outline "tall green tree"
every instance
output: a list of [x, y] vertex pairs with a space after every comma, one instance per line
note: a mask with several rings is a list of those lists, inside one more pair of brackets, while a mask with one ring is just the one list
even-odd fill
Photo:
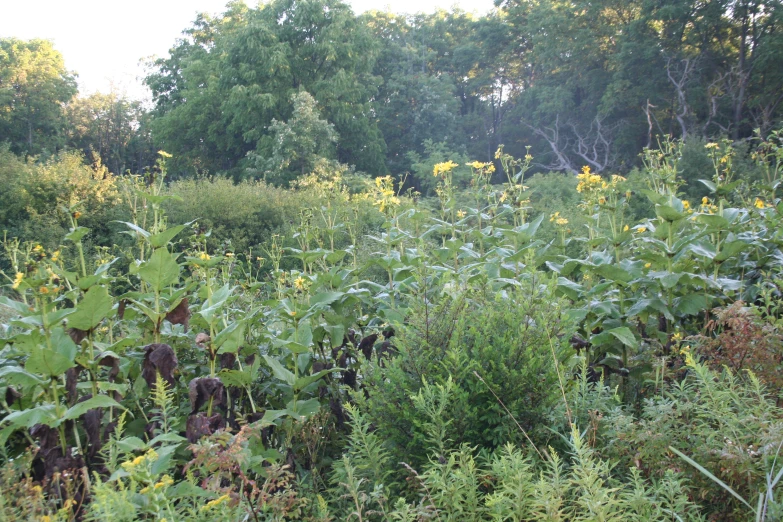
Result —
[[66, 70], [62, 55], [54, 49], [50, 41], [37, 39], [28, 41], [11, 38], [0, 38], [0, 141], [7, 141], [14, 152], [35, 155], [45, 150], [53, 153], [65, 144], [64, 128], [66, 124], [64, 106], [77, 92], [74, 74]]
[[116, 174], [121, 174], [127, 171], [140, 172], [146, 167], [152, 166], [157, 156], [154, 149], [146, 120], [147, 116], [141, 102], [132, 100], [114, 92], [107, 94], [95, 93], [85, 97], [74, 97], [66, 108], [68, 124], [66, 132], [68, 146], [82, 151], [87, 158], [96, 153], [110, 171]]
[[304, 89], [315, 98], [326, 120], [333, 124], [341, 139], [337, 149], [337, 159], [372, 173], [385, 173], [385, 146], [370, 105], [380, 80], [371, 73], [378, 52], [376, 42], [346, 4], [333, 0], [274, 0], [253, 10], [237, 3], [229, 4], [228, 10], [220, 19], [201, 18], [171, 52], [170, 58], [157, 61], [154, 71], [145, 79], [152, 91], [158, 108], [152, 131], [163, 147], [186, 158], [190, 165], [211, 170], [228, 170], [240, 176], [248, 165], [246, 155], [250, 152], [260, 153], [259, 146], [270, 133], [271, 121], [288, 121], [293, 113], [292, 95]]

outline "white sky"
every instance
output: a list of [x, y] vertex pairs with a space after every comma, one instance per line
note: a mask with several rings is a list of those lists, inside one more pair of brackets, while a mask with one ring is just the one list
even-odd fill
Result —
[[[144, 98], [148, 95], [140, 80], [144, 72], [139, 60], [153, 55], [164, 56], [183, 30], [189, 27], [197, 12], [222, 13], [228, 0], [53, 0], [35, 0], [15, 1], [5, 0], [0, 11], [0, 37], [16, 37], [22, 39], [42, 38], [52, 40], [56, 49], [64, 56], [66, 67], [78, 73], [80, 92], [87, 93], [97, 91], [108, 92], [113, 88], [134, 98]], [[491, 0], [365, 0], [347, 0], [356, 13], [374, 9], [402, 12], [432, 12], [437, 8], [449, 9], [456, 5], [465, 10], [484, 14], [494, 7]], [[248, 5], [255, 5], [257, 0], [245, 0]]]

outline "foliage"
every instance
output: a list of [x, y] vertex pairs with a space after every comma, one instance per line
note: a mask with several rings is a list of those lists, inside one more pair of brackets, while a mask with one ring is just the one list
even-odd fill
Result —
[[18, 154], [37, 155], [44, 151], [55, 153], [64, 143], [65, 118], [64, 105], [76, 92], [76, 82], [73, 74], [65, 69], [63, 58], [52, 46], [51, 42], [39, 39], [27, 41], [3, 37], [0, 41], [0, 137], [10, 145], [12, 151]]

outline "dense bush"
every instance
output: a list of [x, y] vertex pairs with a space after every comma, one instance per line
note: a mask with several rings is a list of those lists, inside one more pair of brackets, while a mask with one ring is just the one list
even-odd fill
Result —
[[[449, 449], [453, 449], [465, 444], [494, 449], [507, 442], [526, 443], [518, 427], [517, 422], [531, 435], [537, 444], [546, 444], [554, 434], [546, 427], [561, 421], [550, 417], [553, 406], [562, 398], [558, 370], [571, 350], [566, 345], [572, 334], [572, 326], [564, 315], [563, 302], [553, 299], [545, 281], [526, 281], [519, 287], [500, 291], [478, 286], [450, 292], [435, 304], [427, 302], [415, 305], [411, 321], [400, 335], [393, 338], [397, 356], [366, 368], [365, 393], [369, 396], [362, 403], [380, 437], [388, 442], [396, 460], [402, 459], [415, 465], [425, 464], [430, 456], [422, 427], [426, 422], [411, 399], [428, 383], [439, 383], [451, 378], [455, 384], [448, 403], [443, 405], [443, 417], [449, 419], [443, 435]], [[514, 416], [509, 418], [496, 395]]]

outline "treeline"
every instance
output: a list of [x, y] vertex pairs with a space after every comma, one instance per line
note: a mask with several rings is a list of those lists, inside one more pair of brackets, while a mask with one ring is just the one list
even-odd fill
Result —
[[254, 8], [232, 1], [221, 16], [199, 15], [166, 56], [150, 64], [145, 82], [152, 92], [153, 105], [148, 112], [140, 104], [111, 94], [77, 98], [73, 75], [64, 69], [61, 57], [48, 42], [2, 39], [0, 55], [0, 138], [17, 154], [35, 155], [70, 148], [96, 153], [112, 172], [139, 171], [154, 162], [154, 151], [161, 148], [175, 155], [169, 166], [175, 177], [224, 173], [237, 179], [260, 178], [280, 184], [320, 169], [353, 169], [375, 175], [411, 173], [410, 181], [423, 192], [431, 191], [431, 165], [450, 158], [491, 161], [499, 145], [520, 158], [531, 152], [539, 169], [575, 172], [586, 164], [595, 172], [625, 172], [638, 165], [641, 148], [656, 145], [658, 136], [667, 135], [685, 139], [724, 136], [738, 142], [753, 136], [756, 129], [764, 136], [780, 122], [783, 98], [783, 8], [779, 0], [501, 1], [493, 12], [481, 17], [458, 11], [411, 15], [374, 12], [358, 15], [338, 0], [273, 0]]

